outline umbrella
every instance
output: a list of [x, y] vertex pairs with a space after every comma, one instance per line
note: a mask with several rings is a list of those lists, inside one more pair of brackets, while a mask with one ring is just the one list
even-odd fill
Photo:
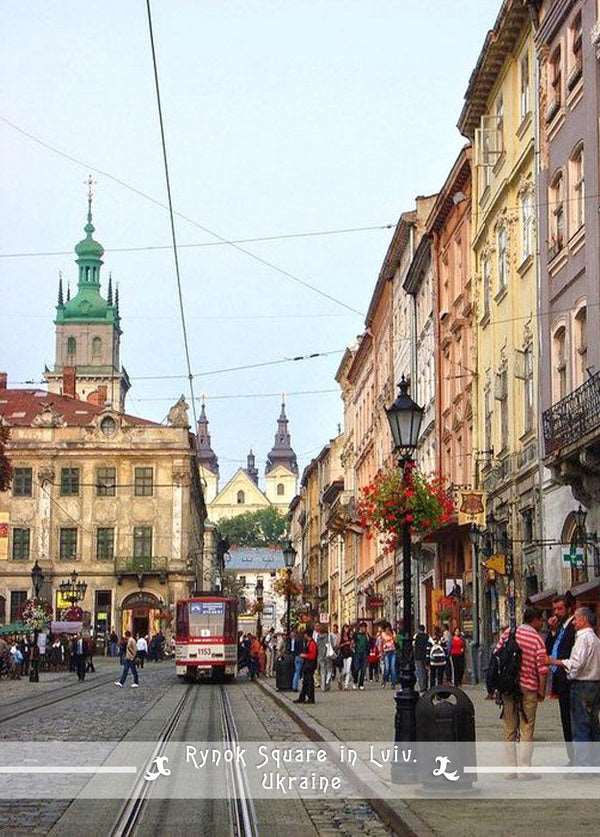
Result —
[[0, 626], [0, 635], [7, 635], [19, 633], [31, 633], [30, 629], [23, 622], [19, 621]]

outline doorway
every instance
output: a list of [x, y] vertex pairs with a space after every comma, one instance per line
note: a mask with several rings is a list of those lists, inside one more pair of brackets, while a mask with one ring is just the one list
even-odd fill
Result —
[[133, 621], [132, 619], [133, 628], [132, 632], [134, 636], [145, 636], [149, 634], [149, 617], [147, 609], [140, 609], [141, 613], [136, 609], [133, 613]]

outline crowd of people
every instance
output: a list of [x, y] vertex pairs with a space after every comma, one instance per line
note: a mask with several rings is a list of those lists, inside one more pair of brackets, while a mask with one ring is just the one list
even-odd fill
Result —
[[[314, 685], [327, 692], [335, 682], [339, 690], [364, 690], [367, 683], [396, 689], [402, 659], [405, 652], [406, 639], [401, 624], [395, 628], [388, 622], [381, 621], [370, 630], [366, 621], [361, 621], [355, 626], [344, 624], [341, 629], [336, 623], [330, 628], [325, 625], [292, 630], [289, 637], [283, 632], [277, 632], [272, 628], [261, 638], [251, 633], [240, 633], [238, 647], [238, 670], [246, 669], [251, 680], [259, 676], [274, 677], [276, 660], [288, 653], [293, 659], [292, 690], [300, 694], [298, 700], [314, 702]], [[425, 691], [431, 686], [446, 683], [460, 686], [464, 677], [466, 642], [459, 629], [451, 632], [447, 625], [435, 630], [432, 637], [421, 624], [412, 639], [418, 690]], [[308, 680], [308, 691], [302, 692], [304, 682]]]

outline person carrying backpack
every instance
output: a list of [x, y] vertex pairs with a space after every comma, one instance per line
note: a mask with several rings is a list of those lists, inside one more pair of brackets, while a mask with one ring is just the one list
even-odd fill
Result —
[[444, 673], [447, 663], [447, 655], [441, 637], [439, 629], [435, 629], [432, 643], [429, 649], [429, 662], [431, 681], [431, 687], [441, 686], [443, 682]]
[[[488, 690], [494, 689], [503, 708], [501, 716], [503, 720], [505, 741], [509, 743], [514, 764], [529, 767], [531, 762], [535, 724], [538, 703], [544, 700], [548, 670], [545, 645], [540, 633], [543, 624], [542, 615], [538, 609], [529, 606], [524, 609], [523, 622], [519, 627], [505, 630], [493, 653], [488, 673]], [[533, 774], [525, 773], [522, 778], [540, 778]], [[515, 744], [521, 742], [518, 753], [518, 760]], [[517, 778], [515, 774], [507, 774], [507, 778]]]

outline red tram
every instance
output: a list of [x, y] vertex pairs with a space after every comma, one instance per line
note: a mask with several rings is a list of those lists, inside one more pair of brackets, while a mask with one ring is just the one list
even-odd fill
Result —
[[215, 680], [226, 680], [235, 677], [237, 670], [237, 599], [213, 593], [200, 593], [177, 602], [176, 619], [176, 673], [179, 677], [189, 679], [211, 678]]

